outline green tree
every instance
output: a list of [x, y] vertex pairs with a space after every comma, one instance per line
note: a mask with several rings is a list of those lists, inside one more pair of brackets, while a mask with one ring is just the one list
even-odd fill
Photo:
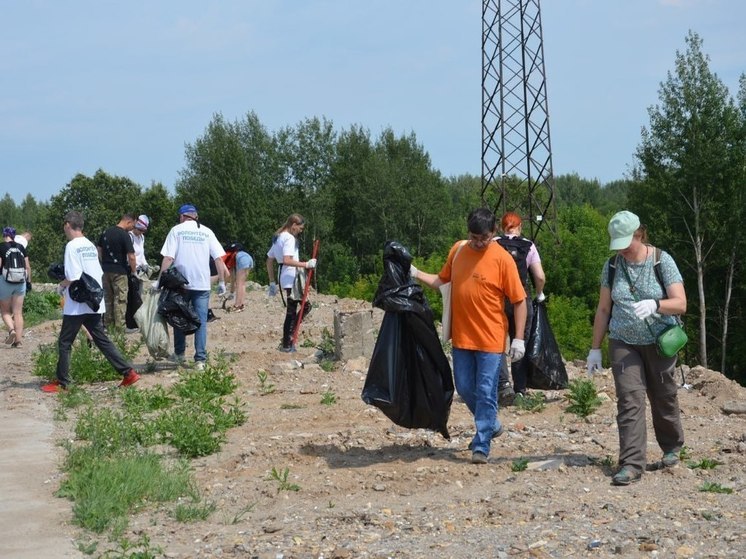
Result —
[[682, 267], [689, 294], [696, 285], [696, 297], [689, 297], [689, 303], [698, 315], [698, 350], [700, 363], [708, 366], [708, 300], [722, 300], [722, 292], [716, 296], [707, 284], [705, 272], [724, 262], [717, 246], [719, 242], [733, 234], [725, 228], [731, 224], [722, 218], [733, 210], [733, 192], [743, 171], [737, 168], [734, 146], [738, 145], [739, 115], [726, 87], [709, 68], [709, 58], [702, 51], [702, 42], [696, 33], [690, 32], [686, 38], [687, 52], [676, 52], [675, 72], [669, 72], [659, 91], [660, 104], [649, 109], [650, 127], [643, 129], [641, 143], [637, 150], [639, 182], [629, 191], [630, 204]]

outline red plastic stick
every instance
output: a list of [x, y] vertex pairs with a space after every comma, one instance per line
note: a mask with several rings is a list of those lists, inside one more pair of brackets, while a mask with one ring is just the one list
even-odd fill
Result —
[[[292, 346], [295, 347], [300, 328], [309, 291], [314, 271], [314, 269], [307, 270], [308, 271], [300, 308], [292, 338]], [[316, 259], [320, 240], [316, 239], [313, 244], [312, 259]]]

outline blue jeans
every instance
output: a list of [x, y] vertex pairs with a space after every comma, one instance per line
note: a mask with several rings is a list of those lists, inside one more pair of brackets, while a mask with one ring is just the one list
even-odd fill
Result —
[[491, 441], [494, 432], [500, 429], [501, 425], [497, 416], [497, 384], [501, 362], [503, 354], [453, 348], [452, 352], [455, 384], [456, 389], [473, 415], [475, 420], [476, 433], [472, 441], [471, 449], [476, 452], [480, 452], [489, 455]]
[[[209, 304], [210, 290], [206, 291], [186, 290], [184, 296], [188, 301], [190, 301], [201, 322], [199, 329], [194, 334], [194, 343], [195, 347], [194, 362], [205, 362], [207, 359], [206, 344], [207, 340], [207, 317]], [[185, 355], [186, 343], [186, 335], [181, 331], [174, 328], [174, 351], [176, 355], [181, 356]]]

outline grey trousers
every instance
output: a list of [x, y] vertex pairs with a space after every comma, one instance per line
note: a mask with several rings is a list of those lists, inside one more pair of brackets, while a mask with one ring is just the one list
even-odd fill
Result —
[[677, 394], [678, 386], [674, 378], [676, 357], [668, 358], [659, 356], [655, 345], [629, 345], [618, 340], [609, 339], [609, 349], [617, 396], [617, 421], [620, 447], [619, 465], [631, 467], [639, 472], [644, 471], [647, 463], [646, 395], [650, 404], [654, 433], [659, 446], [663, 452], [678, 452], [684, 444], [684, 437]]

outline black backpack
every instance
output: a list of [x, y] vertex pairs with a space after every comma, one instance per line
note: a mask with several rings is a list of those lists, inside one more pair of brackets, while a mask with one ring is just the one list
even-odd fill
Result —
[[26, 281], [26, 266], [24, 254], [17, 244], [13, 241], [3, 256], [3, 269], [2, 274], [4, 279], [10, 283], [22, 283]]
[[510, 253], [517, 265], [519, 275], [524, 288], [527, 288], [528, 273], [527, 257], [533, 243], [527, 239], [520, 237], [509, 237], [504, 235], [497, 238], [497, 242], [508, 252]]

